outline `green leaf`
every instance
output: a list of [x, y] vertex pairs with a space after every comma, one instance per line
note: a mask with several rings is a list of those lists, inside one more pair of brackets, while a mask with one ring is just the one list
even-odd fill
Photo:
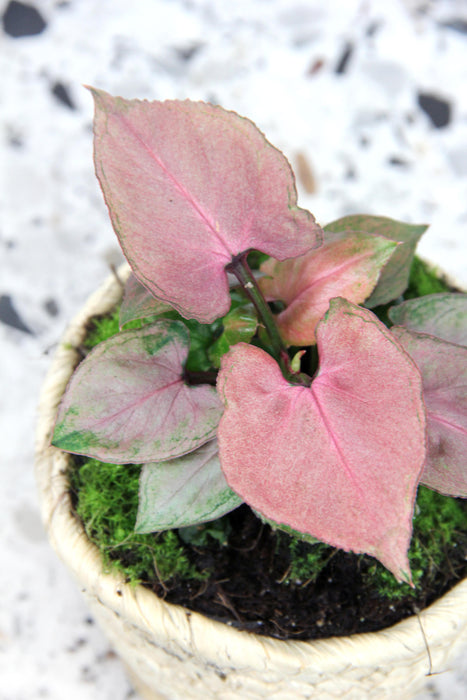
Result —
[[250, 304], [249, 306], [238, 306], [234, 308], [222, 319], [223, 331], [221, 335], [209, 349], [209, 357], [212, 363], [216, 368], [220, 368], [220, 361], [222, 356], [229, 350], [231, 346], [239, 342], [249, 342], [256, 332], [257, 324], [257, 317], [253, 308]]
[[140, 477], [139, 504], [135, 530], [139, 533], [152, 532], [194, 525], [219, 518], [240, 505], [243, 501], [229, 487], [221, 470], [218, 454], [217, 440], [213, 440], [191, 453], [180, 458], [163, 462], [144, 464]]
[[211, 324], [202, 324], [194, 320], [183, 320], [189, 330], [190, 336], [190, 344], [189, 351], [185, 367], [188, 372], [202, 372], [209, 371], [213, 366], [209, 356], [209, 349], [217, 336], [220, 325], [220, 321], [216, 321]]
[[462, 345], [467, 345], [467, 294], [453, 293], [430, 294], [416, 299], [411, 299], [389, 309], [388, 316], [395, 325], [402, 326], [410, 330], [431, 335], [451, 343]]

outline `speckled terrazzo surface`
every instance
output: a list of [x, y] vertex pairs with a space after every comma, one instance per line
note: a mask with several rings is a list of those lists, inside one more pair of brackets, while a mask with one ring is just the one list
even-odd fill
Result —
[[[301, 205], [311, 209], [321, 223], [355, 212], [374, 213], [431, 225], [418, 250], [467, 287], [467, 4], [465, 0], [411, 1], [331, 0], [132, 0], [37, 0], [28, 4], [0, 1], [0, 124], [2, 132], [0, 206], [0, 391], [1, 451], [0, 522], [2, 602], [0, 606], [0, 700], [122, 700], [135, 696], [118, 661], [88, 614], [78, 590], [45, 540], [39, 517], [33, 472], [33, 436], [38, 393], [52, 352], [65, 325], [120, 256], [94, 175], [91, 157], [91, 98], [82, 85], [91, 84], [123, 96], [154, 99], [185, 98], [211, 100], [253, 119], [273, 143], [284, 151], [297, 171]], [[467, 662], [461, 659], [453, 669], [428, 679], [426, 691], [416, 699], [463, 700], [467, 695]]]

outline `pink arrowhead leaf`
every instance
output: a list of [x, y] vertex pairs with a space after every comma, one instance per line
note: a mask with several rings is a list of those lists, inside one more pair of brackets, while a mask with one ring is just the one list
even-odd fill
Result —
[[390, 308], [388, 314], [393, 323], [414, 331], [429, 334], [458, 345], [467, 345], [467, 294], [453, 293], [439, 293], [408, 300], [396, 306]]
[[62, 449], [113, 463], [137, 463], [168, 459], [185, 454], [213, 438], [222, 412], [222, 406], [214, 387], [206, 385], [188, 386], [183, 381], [183, 365], [188, 354], [189, 336], [185, 324], [175, 321], [161, 321], [137, 330], [123, 331], [96, 346], [78, 367], [73, 376], [60, 406], [52, 443]]
[[287, 344], [299, 346], [311, 345], [316, 342], [315, 333], [316, 325], [328, 308], [330, 298], [341, 296], [355, 303], [361, 303], [370, 295], [376, 284], [382, 268], [394, 253], [398, 243], [382, 237], [363, 233], [330, 233], [325, 230], [323, 246], [296, 259], [280, 262], [270, 259], [261, 265], [261, 271], [266, 276], [259, 280], [260, 287], [268, 300], [282, 300], [287, 306], [276, 318], [281, 335]]
[[130, 274], [125, 286], [123, 299], [120, 309], [120, 316], [119, 321], [121, 327], [132, 321], [159, 315], [168, 311], [174, 310], [170, 305], [160, 301], [153, 296], [137, 279], [133, 274]]
[[293, 174], [285, 157], [269, 143], [252, 122], [222, 108], [205, 103], [185, 101], [152, 102], [115, 98], [102, 91], [92, 89], [95, 102], [94, 143], [95, 166], [114, 227], [124, 252], [138, 279], [156, 297], [172, 305], [185, 317], [208, 323], [226, 314], [230, 305], [228, 282], [225, 268], [235, 256], [253, 248], [282, 259], [302, 254], [321, 241], [321, 230], [310, 213], [298, 207]]
[[417, 364], [422, 375], [424, 401], [426, 405], [427, 427], [427, 459], [421, 482], [427, 486], [446, 495], [467, 497], [467, 348], [441, 340], [429, 335], [416, 333], [400, 327], [393, 327], [391, 331]]
[[324, 230], [331, 232], [358, 231], [381, 236], [400, 243], [397, 249], [386, 265], [382, 272], [377, 285], [371, 296], [366, 302], [366, 306], [370, 308], [387, 303], [399, 297], [407, 288], [412, 260], [418, 240], [428, 228], [426, 225], [414, 225], [401, 222], [385, 217], [366, 215], [352, 215], [340, 219], [327, 225]]
[[162, 462], [145, 464], [141, 470], [140, 480], [138, 512], [135, 530], [140, 533], [146, 533], [200, 524], [220, 517], [241, 505], [242, 501], [228, 486], [220, 466], [217, 441], [213, 440], [194, 451], [177, 459]]
[[425, 456], [425, 426], [420, 374], [408, 355], [373, 314], [342, 299], [332, 299], [328, 313], [316, 328], [320, 367], [310, 387], [291, 385], [285, 380], [274, 360], [263, 349], [239, 343], [224, 357], [218, 380], [218, 389], [226, 407], [218, 431], [221, 464], [230, 487], [252, 507], [269, 519], [338, 547], [375, 556], [401, 580], [410, 578], [407, 551], [411, 535], [414, 499]]

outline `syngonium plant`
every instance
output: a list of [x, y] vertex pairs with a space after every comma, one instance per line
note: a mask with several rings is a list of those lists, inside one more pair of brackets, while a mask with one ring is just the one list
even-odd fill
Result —
[[[399, 303], [406, 286], [416, 243], [427, 227], [400, 223], [380, 216], [348, 216], [321, 228], [309, 212], [298, 207], [293, 173], [284, 155], [271, 145], [252, 122], [212, 104], [187, 101], [154, 102], [126, 100], [92, 88], [95, 103], [94, 142], [95, 167], [114, 228], [131, 269], [120, 312], [121, 332], [97, 345], [77, 367], [59, 409], [52, 444], [62, 449], [113, 463], [142, 463], [137, 531], [151, 532], [209, 522], [246, 502], [263, 520], [302, 537], [378, 558], [400, 581], [411, 581], [407, 552], [410, 543], [415, 496], [420, 483], [448, 495], [467, 497], [467, 294], [437, 294]], [[370, 309], [394, 301], [388, 315], [395, 325], [388, 329]], [[138, 328], [126, 326], [137, 319], [144, 319]]]

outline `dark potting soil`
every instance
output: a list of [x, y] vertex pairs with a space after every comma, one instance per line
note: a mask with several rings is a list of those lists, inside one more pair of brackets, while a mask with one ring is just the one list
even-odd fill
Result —
[[315, 580], [284, 584], [290, 562], [290, 554], [280, 537], [269, 526], [262, 523], [247, 506], [242, 506], [230, 515], [234, 533], [229, 538], [229, 546], [198, 547], [192, 546], [190, 557], [199, 570], [208, 569], [215, 572], [207, 581], [174, 581], [168, 584], [154, 584], [151, 589], [167, 602], [180, 605], [237, 628], [282, 639], [314, 639], [380, 630], [418, 612], [445, 593], [467, 574], [467, 536], [448, 553], [445, 566], [439, 568], [428, 587], [417, 588], [416, 595], [409, 595], [399, 600], [389, 600], [377, 592], [365, 579], [365, 575], [375, 562], [371, 557], [334, 550], [326, 566]]

